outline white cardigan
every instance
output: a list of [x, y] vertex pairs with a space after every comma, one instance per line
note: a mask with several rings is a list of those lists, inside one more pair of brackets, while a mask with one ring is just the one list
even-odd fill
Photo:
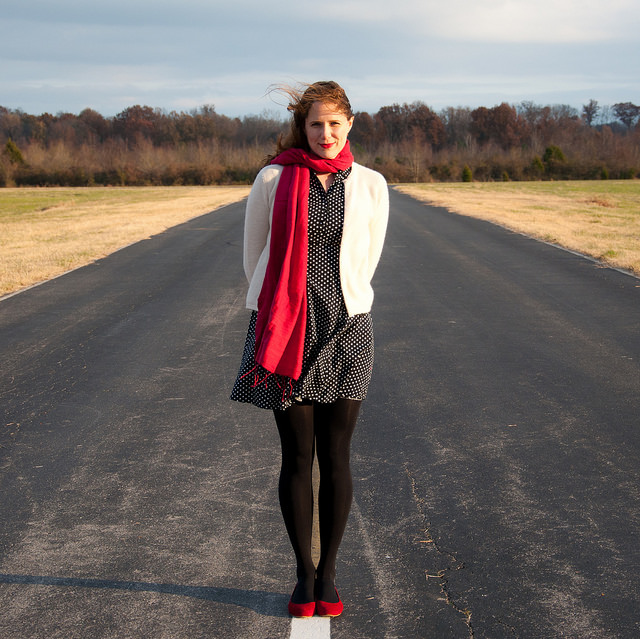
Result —
[[[351, 173], [345, 181], [345, 211], [339, 261], [341, 286], [347, 311], [350, 316], [370, 311], [374, 297], [371, 281], [381, 254], [389, 213], [389, 199], [387, 183], [382, 175], [354, 162]], [[244, 238], [244, 269], [249, 285], [245, 307], [258, 311], [258, 297], [262, 287], [269, 255], [272, 215], [277, 186], [283, 169], [282, 165], [269, 165], [261, 170], [253, 184], [246, 206]]]

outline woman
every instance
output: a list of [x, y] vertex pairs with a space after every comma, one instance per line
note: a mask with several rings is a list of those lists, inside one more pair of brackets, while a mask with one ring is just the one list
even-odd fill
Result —
[[[373, 338], [370, 314], [373, 293], [370, 282], [381, 253], [388, 215], [388, 189], [383, 176], [354, 162], [347, 137], [355, 119], [345, 91], [336, 82], [316, 82], [301, 92], [286, 88], [292, 117], [290, 134], [278, 143], [277, 154], [257, 176], [248, 199], [245, 219], [244, 266], [249, 285], [246, 305], [252, 312], [241, 367], [230, 398], [273, 410], [282, 446], [282, 464], [279, 485], [279, 498], [284, 521], [297, 561], [297, 582], [288, 605], [291, 616], [338, 616], [344, 608], [335, 586], [336, 558], [349, 513], [352, 496], [352, 483], [349, 465], [350, 445], [361, 402], [367, 394], [373, 364]], [[312, 465], [316, 452], [320, 474], [319, 498], [320, 560], [315, 567], [311, 552], [313, 498]]]

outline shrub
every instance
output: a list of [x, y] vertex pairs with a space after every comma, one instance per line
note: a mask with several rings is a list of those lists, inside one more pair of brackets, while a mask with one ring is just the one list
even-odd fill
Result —
[[451, 179], [451, 167], [446, 164], [436, 164], [438, 165], [433, 165], [429, 168], [429, 172], [431, 176], [435, 179], [439, 181], [447, 181]]
[[473, 178], [473, 176], [472, 171], [468, 165], [465, 165], [462, 171], [462, 181], [465, 182], [472, 182]]
[[543, 157], [543, 162], [545, 166], [545, 171], [548, 176], [552, 178], [557, 178], [564, 179], [568, 177], [571, 172], [571, 167], [567, 167], [567, 160], [565, 155], [559, 146], [553, 145], [549, 145], [545, 150]]
[[546, 148], [543, 158], [543, 161], [547, 166], [553, 163], [566, 163], [566, 157], [560, 147], [555, 145], [551, 145]]
[[541, 175], [544, 173], [545, 167], [542, 160], [539, 156], [535, 156], [531, 163], [531, 169], [533, 174]]
[[18, 146], [14, 143], [12, 139], [8, 139], [5, 145], [5, 154], [8, 158], [10, 163], [19, 166], [26, 165], [22, 154]]

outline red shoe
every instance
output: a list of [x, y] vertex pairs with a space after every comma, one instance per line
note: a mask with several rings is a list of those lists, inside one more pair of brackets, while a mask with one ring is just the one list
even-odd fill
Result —
[[340, 615], [343, 611], [344, 607], [343, 603], [340, 599], [339, 595], [336, 588], [336, 594], [338, 598], [338, 602], [326, 602], [320, 600], [316, 601], [316, 608], [315, 610], [318, 616], [325, 617], [336, 617]]
[[[316, 603], [315, 601], [304, 603], [295, 603], [292, 601], [293, 593], [288, 604], [288, 610], [290, 615], [297, 618], [304, 618], [313, 617], [316, 607]], [[294, 591], [295, 594], [295, 588]]]

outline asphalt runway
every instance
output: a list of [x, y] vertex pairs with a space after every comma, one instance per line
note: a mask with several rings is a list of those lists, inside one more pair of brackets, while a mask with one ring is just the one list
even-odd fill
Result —
[[490, 224], [430, 207], [392, 191], [390, 225], [384, 254], [375, 279], [376, 370], [353, 443], [354, 505], [339, 558], [338, 584], [346, 612], [336, 620], [292, 623], [285, 608], [294, 582], [293, 560], [277, 503], [278, 443], [271, 413], [227, 400], [240, 359], [248, 319], [241, 262], [243, 202], [215, 211], [44, 284], [0, 301], [0, 402], [0, 635], [3, 639], [114, 638], [158, 639], [328, 637], [348, 639], [407, 638], [635, 638], [640, 636], [640, 279]]

